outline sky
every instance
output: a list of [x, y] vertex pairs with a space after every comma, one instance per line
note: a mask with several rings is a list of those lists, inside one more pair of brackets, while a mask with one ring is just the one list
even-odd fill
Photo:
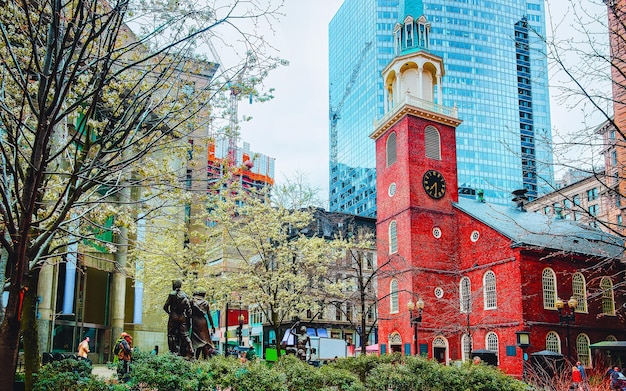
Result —
[[321, 0], [315, 1], [287, 0], [282, 12], [286, 15], [280, 22], [275, 24], [276, 35], [266, 37], [279, 51], [277, 55], [289, 61], [289, 66], [279, 68], [271, 72], [264, 85], [275, 89], [274, 98], [270, 102], [249, 104], [246, 100], [239, 102], [239, 116], [246, 115], [252, 116], [252, 120], [241, 124], [241, 141], [249, 142], [252, 151], [276, 158], [276, 179], [293, 178], [300, 173], [305, 175], [307, 182], [320, 190], [320, 196], [326, 200], [328, 193], [328, 24], [344, 0]]
[[[264, 84], [275, 89], [274, 98], [270, 102], [249, 104], [245, 99], [239, 103], [239, 116], [252, 116], [252, 121], [241, 123], [241, 142], [248, 142], [253, 152], [265, 154], [276, 159], [276, 179], [278, 183], [285, 178], [293, 178], [299, 174], [304, 174], [306, 179], [313, 187], [318, 188], [323, 199], [328, 199], [328, 24], [344, 0], [321, 0], [315, 1], [287, 0], [282, 12], [286, 15], [274, 26], [276, 34], [265, 38], [279, 50], [277, 55], [289, 61], [289, 65], [272, 71]], [[555, 88], [551, 105], [553, 134], [557, 129], [581, 129], [581, 110], [557, 103]], [[561, 25], [559, 31], [576, 33], [568, 24], [572, 5], [568, 1], [560, 0], [557, 7], [551, 8], [549, 14], [554, 22]], [[558, 77], [551, 75], [551, 83], [558, 83]]]

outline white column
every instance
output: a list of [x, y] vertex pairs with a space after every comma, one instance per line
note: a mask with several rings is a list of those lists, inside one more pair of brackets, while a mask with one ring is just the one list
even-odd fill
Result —
[[423, 86], [423, 69], [421, 65], [418, 68], [418, 87], [417, 85], [418, 93], [415, 95], [420, 99], [424, 99]]
[[437, 94], [437, 104], [442, 105], [443, 105], [442, 94], [442, 84], [441, 73], [438, 72], [436, 76], [437, 78], [438, 93]]

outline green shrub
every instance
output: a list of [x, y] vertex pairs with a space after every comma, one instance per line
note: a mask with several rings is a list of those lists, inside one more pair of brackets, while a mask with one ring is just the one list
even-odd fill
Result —
[[278, 361], [273, 365], [273, 370], [284, 374], [287, 388], [290, 391], [315, 391], [323, 388], [323, 381], [319, 370], [315, 370], [315, 368], [292, 355], [285, 355], [280, 357]]
[[324, 385], [323, 390], [357, 391], [361, 391], [365, 390], [363, 385], [358, 376], [347, 370], [330, 366], [323, 366], [318, 370]]
[[108, 385], [91, 374], [92, 368], [88, 362], [83, 360], [65, 359], [66, 360], [56, 361], [43, 366], [35, 376], [35, 382], [32, 388], [36, 391], [55, 391], [59, 390], [70, 391], [111, 391], [117, 388], [112, 385]]
[[147, 388], [156, 389], [160, 391], [197, 391], [202, 378], [191, 362], [181, 357], [173, 355], [169, 353], [158, 355], [152, 355], [148, 353], [140, 352], [136, 352], [133, 356], [133, 361], [131, 364], [130, 378], [127, 384], [132, 388]]

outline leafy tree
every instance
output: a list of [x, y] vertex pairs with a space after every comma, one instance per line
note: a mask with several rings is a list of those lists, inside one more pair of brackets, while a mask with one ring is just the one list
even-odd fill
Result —
[[[354, 227], [354, 232], [347, 232], [334, 240], [333, 246], [337, 249], [341, 257], [336, 267], [346, 277], [344, 283], [340, 285], [338, 293], [327, 298], [328, 302], [342, 311], [353, 328], [359, 332], [361, 352], [365, 352], [370, 336], [377, 328], [378, 316], [377, 310], [380, 300], [388, 300], [388, 294], [379, 295], [378, 284], [379, 279], [387, 279], [404, 276], [408, 271], [409, 266], [404, 258], [394, 255], [388, 257], [384, 259], [377, 259], [375, 253], [376, 249], [375, 226], [370, 230], [365, 227], [357, 228], [353, 216], [348, 217], [344, 216], [341, 223], [346, 227]], [[346, 313], [349, 309], [350, 313]]]
[[[2, 161], [0, 175], [0, 272], [8, 298], [0, 326], [0, 354], [11, 369], [16, 367], [21, 325], [25, 323], [23, 338], [26, 358], [27, 375], [38, 369], [35, 312], [39, 275], [46, 265], [68, 254], [68, 248], [86, 239], [97, 241], [95, 233], [111, 215], [115, 215], [115, 224], [116, 242], [107, 244], [116, 254], [117, 270], [123, 269], [136, 214], [131, 207], [134, 202], [157, 198], [159, 193], [178, 184], [179, 173], [171, 170], [182, 154], [180, 142], [192, 128], [206, 129], [211, 119], [210, 105], [223, 103], [222, 93], [228, 86], [222, 77], [213, 77], [215, 65], [208, 62], [198, 49], [209, 37], [221, 41], [223, 50], [231, 49], [237, 66], [226, 74], [232, 77], [245, 68], [244, 90], [262, 100], [267, 97], [256, 92], [255, 87], [279, 61], [266, 55], [268, 47], [262, 37], [255, 35], [257, 24], [271, 24], [283, 3], [266, 1], [223, 3], [215, 0], [207, 3], [144, 1], [87, 2], [76, 0], [44, 2], [4, 1], [0, 11], [0, 157]], [[0, 389], [10, 389], [14, 370], [0, 371]], [[143, 189], [144, 194], [139, 196], [130, 189]]]
[[[221, 262], [230, 262], [231, 266], [228, 271], [213, 272], [210, 267], [207, 271], [215, 277], [208, 283], [212, 288], [214, 298], [230, 297], [235, 293], [246, 303], [263, 314], [265, 320], [278, 336], [282, 325], [293, 320], [300, 312], [316, 307], [325, 292], [332, 289], [331, 285], [314, 285], [311, 281], [319, 281], [321, 276], [325, 276], [335, 259], [333, 250], [323, 238], [305, 235], [306, 229], [312, 222], [313, 214], [310, 208], [292, 209], [293, 205], [304, 205], [311, 201], [311, 187], [302, 187], [302, 191], [293, 193], [293, 186], [278, 186], [272, 190], [275, 198], [270, 197], [268, 189], [257, 190], [241, 188], [235, 180], [214, 196], [208, 219], [215, 224], [209, 235], [218, 239], [225, 254]], [[276, 339], [276, 348], [280, 353], [280, 338]], [[280, 193], [289, 190], [289, 196]], [[286, 206], [281, 200], [289, 200]]]

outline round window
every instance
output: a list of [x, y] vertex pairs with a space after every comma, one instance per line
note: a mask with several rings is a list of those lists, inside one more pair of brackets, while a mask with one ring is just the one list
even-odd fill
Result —
[[474, 230], [471, 234], [470, 238], [472, 242], [476, 242], [479, 238], [480, 237], [480, 233], [476, 230]]
[[443, 297], [444, 293], [443, 289], [440, 287], [436, 287], [434, 291], [435, 297], [441, 299]]
[[388, 194], [391, 198], [392, 197], [395, 195], [397, 186], [395, 182], [394, 182], [390, 184], [388, 190]]
[[442, 232], [440, 228], [438, 227], [434, 227], [432, 232], [434, 237], [438, 239], [441, 238], [442, 234]]

